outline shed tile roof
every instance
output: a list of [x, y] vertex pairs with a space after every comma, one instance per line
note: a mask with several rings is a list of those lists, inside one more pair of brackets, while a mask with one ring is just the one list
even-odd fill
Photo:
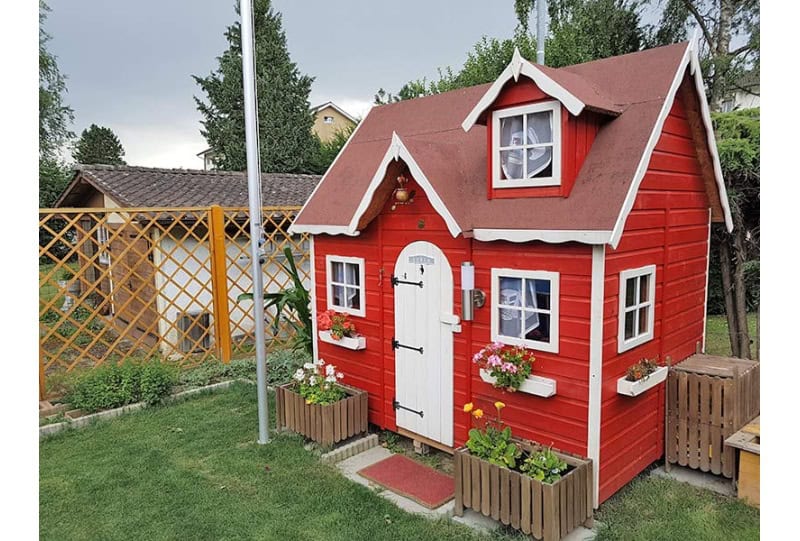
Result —
[[[85, 188], [87, 184], [107, 195], [124, 207], [188, 207], [209, 206], [215, 204], [227, 207], [248, 207], [248, 190], [246, 172], [151, 168], [134, 166], [78, 165], [72, 182], [58, 200], [55, 207], [83, 206]], [[322, 178], [318, 175], [271, 173], [262, 173], [262, 202], [264, 206], [302, 206]]]
[[569, 197], [506, 198], [488, 199], [486, 193], [487, 152], [485, 126], [476, 123], [465, 133], [461, 124], [492, 84], [486, 84], [373, 108], [362, 122], [343, 152], [325, 175], [319, 187], [303, 208], [293, 227], [352, 228], [352, 219], [380, 163], [391, 148], [393, 133], [397, 134], [425, 175], [462, 231], [481, 229], [599, 231], [613, 230], [673, 82], [687, 52], [687, 42], [557, 69], [544, 67], [542, 71], [568, 89], [606, 108], [621, 111], [601, 128], [581, 168]]

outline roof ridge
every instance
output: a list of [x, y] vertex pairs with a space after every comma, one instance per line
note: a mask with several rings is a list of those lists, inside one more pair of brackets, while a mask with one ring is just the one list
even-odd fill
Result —
[[[214, 170], [208, 170], [177, 168], [166, 168], [139, 166], [123, 165], [96, 164], [77, 164], [72, 167], [76, 171], [90, 171], [94, 170], [107, 171], [123, 171], [153, 173], [187, 174], [198, 175], [219, 176], [223, 175], [228, 176], [242, 176], [246, 175], [246, 171]], [[262, 172], [262, 175], [276, 176], [319, 177], [322, 175], [308, 173]]]

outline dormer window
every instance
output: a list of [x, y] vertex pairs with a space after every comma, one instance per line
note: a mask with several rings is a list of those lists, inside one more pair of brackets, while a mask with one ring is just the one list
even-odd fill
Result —
[[492, 184], [493, 188], [509, 188], [547, 186], [557, 186], [561, 184], [561, 123], [560, 119], [561, 105], [557, 100], [508, 108], [494, 111], [492, 115], [493, 147], [493, 173]]

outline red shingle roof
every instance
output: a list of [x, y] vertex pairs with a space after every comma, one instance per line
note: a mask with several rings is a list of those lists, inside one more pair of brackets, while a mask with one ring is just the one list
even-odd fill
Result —
[[391, 148], [393, 133], [397, 134], [440, 198], [462, 232], [488, 229], [610, 232], [614, 229], [633, 181], [679, 69], [686, 64], [688, 44], [683, 43], [557, 69], [538, 67], [548, 76], [591, 108], [615, 114], [600, 130], [582, 166], [569, 197], [547, 197], [488, 200], [486, 192], [487, 155], [485, 126], [476, 124], [466, 133], [461, 124], [492, 85], [487, 84], [377, 107], [371, 110], [302, 210], [293, 227], [303, 230], [332, 231], [353, 233], [357, 209], [373, 178], [384, 173], [377, 169]]

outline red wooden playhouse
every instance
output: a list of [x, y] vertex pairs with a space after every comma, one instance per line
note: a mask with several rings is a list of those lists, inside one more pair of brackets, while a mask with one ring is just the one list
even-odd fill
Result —
[[[663, 454], [664, 385], [634, 397], [618, 394], [617, 383], [629, 366], [643, 358], [680, 361], [704, 346], [710, 222], [723, 222], [730, 230], [731, 219], [694, 43], [684, 43], [558, 69], [532, 64], [517, 54], [496, 82], [373, 108], [354, 133], [296, 219], [291, 229], [313, 234], [313, 310], [349, 312], [363, 338], [348, 350], [315, 329], [316, 354], [345, 372], [345, 382], [368, 391], [370, 423], [449, 448], [464, 444], [471, 421], [460, 409], [465, 402], [505, 402], [504, 418], [517, 436], [593, 458], [595, 465], [595, 501], [598, 505]], [[526, 392], [502, 393], [483, 380], [471, 356], [492, 340], [525, 346], [535, 353], [534, 373]], [[485, 303], [463, 308], [461, 298], [480, 299], [472, 292], [462, 295], [463, 285], [485, 293]], [[474, 269], [474, 286], [470, 281], [467, 263]]]

